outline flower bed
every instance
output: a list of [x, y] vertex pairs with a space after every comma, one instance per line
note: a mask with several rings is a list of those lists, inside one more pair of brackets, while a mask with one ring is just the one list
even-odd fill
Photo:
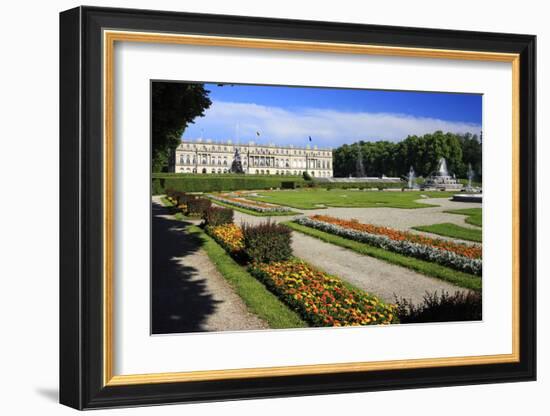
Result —
[[397, 323], [396, 307], [390, 304], [386, 304], [374, 296], [364, 292], [351, 289], [344, 285], [341, 280], [326, 274], [299, 260], [295, 259], [282, 262], [251, 264], [249, 269], [251, 273], [266, 284], [269, 289], [275, 293], [286, 303], [301, 314], [304, 319], [314, 326], [346, 326], [373, 325]]
[[224, 203], [230, 205], [253, 211], [262, 213], [277, 212], [287, 212], [291, 211], [290, 208], [259, 202], [249, 200], [242, 198], [236, 198], [228, 196], [221, 196], [209, 195], [210, 199]]
[[407, 233], [383, 227], [378, 227], [353, 221], [340, 220], [336, 218], [324, 216], [315, 216], [311, 217], [302, 217], [295, 220], [296, 223], [353, 240], [365, 243], [401, 254], [433, 262], [461, 271], [481, 276], [482, 269], [481, 248], [475, 246], [461, 245], [443, 240], [432, 239]]
[[[328, 275], [297, 259], [292, 259], [284, 261], [267, 263], [253, 263], [249, 265], [249, 272], [261, 281], [284, 302], [299, 313], [310, 324], [314, 326], [337, 326], [389, 324], [398, 322], [395, 305], [386, 304], [373, 295], [357, 290], [353, 290], [344, 285], [342, 281], [335, 277]], [[226, 224], [218, 226], [209, 226], [205, 228], [209, 235], [234, 257], [243, 259], [244, 241], [243, 233], [240, 227], [234, 224]]]
[[371, 224], [364, 224], [354, 220], [344, 220], [333, 217], [321, 215], [312, 215], [311, 219], [337, 225], [342, 227], [365, 232], [370, 234], [383, 235], [395, 241], [406, 241], [434, 247], [444, 250], [453, 252], [462, 256], [474, 259], [482, 257], [482, 250], [481, 246], [461, 244], [447, 240], [427, 237], [422, 235], [412, 233], [398, 230], [386, 227], [378, 226]]
[[244, 241], [242, 229], [233, 223], [216, 226], [206, 226], [206, 232], [211, 236], [228, 252], [233, 255], [239, 254], [244, 248]]

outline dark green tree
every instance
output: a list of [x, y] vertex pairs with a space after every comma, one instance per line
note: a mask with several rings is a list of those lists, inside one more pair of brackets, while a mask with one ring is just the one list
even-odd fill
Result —
[[334, 177], [347, 177], [356, 173], [358, 154], [362, 154], [362, 160], [367, 176], [389, 176], [406, 177], [410, 166], [413, 166], [418, 176], [427, 176], [437, 169], [440, 157], [445, 157], [450, 172], [460, 178], [466, 178], [468, 163], [471, 163], [477, 178], [481, 179], [481, 144], [477, 136], [469, 134], [462, 135], [437, 131], [423, 136], [409, 136], [404, 140], [397, 143], [386, 141], [372, 141], [368, 142], [360, 141], [349, 145], [345, 144], [335, 149], [333, 155]]
[[203, 83], [184, 83], [152, 82], [152, 172], [166, 171], [170, 165], [170, 161], [174, 151], [180, 143], [182, 135], [188, 125], [197, 117], [203, 116], [206, 109], [210, 107], [211, 101], [208, 97], [209, 91], [205, 89]]

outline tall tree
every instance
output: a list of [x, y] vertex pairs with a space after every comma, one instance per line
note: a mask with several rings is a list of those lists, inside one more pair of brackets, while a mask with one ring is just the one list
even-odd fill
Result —
[[204, 110], [210, 107], [211, 101], [208, 97], [209, 91], [205, 89], [203, 83], [184, 83], [152, 82], [152, 172], [166, 171], [173, 153], [180, 143], [182, 135], [189, 123], [193, 123], [194, 118], [204, 116]]
[[356, 174], [359, 148], [367, 176], [406, 176], [410, 167], [413, 166], [418, 176], [428, 176], [437, 169], [439, 158], [445, 157], [450, 173], [463, 178], [467, 177], [467, 165], [471, 162], [477, 178], [481, 176], [481, 145], [476, 135], [469, 134], [461, 135], [438, 131], [422, 136], [409, 136], [404, 140], [397, 143], [386, 141], [366, 142], [360, 141], [350, 145], [346, 144], [335, 149], [333, 153], [334, 176], [339, 177], [345, 177]]

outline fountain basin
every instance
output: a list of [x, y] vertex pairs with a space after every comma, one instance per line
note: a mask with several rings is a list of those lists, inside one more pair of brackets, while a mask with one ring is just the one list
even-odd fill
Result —
[[482, 196], [481, 192], [476, 194], [456, 194], [452, 197], [452, 201], [461, 202], [473, 202], [482, 203]]

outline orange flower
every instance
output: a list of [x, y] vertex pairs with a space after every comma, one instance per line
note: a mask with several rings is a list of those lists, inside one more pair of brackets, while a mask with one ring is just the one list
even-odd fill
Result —
[[380, 226], [360, 223], [356, 220], [345, 220], [329, 216], [321, 215], [314, 215], [310, 217], [315, 220], [336, 225], [341, 227], [378, 235], [383, 235], [395, 241], [401, 241], [406, 240], [411, 242], [430, 246], [455, 253], [473, 259], [478, 259], [482, 257], [482, 250], [481, 246], [456, 243], [449, 240], [440, 239], [427, 237], [422, 235]]

